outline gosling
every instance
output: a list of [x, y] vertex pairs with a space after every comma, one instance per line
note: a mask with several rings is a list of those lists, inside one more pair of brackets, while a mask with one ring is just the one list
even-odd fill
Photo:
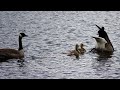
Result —
[[79, 45], [77, 43], [75, 46], [75, 50], [70, 51], [68, 55], [69, 56], [76, 56], [76, 58], [79, 58], [79, 56], [81, 52], [79, 50]]
[[86, 51], [84, 47], [85, 46], [82, 42], [80, 45], [80, 48], [78, 49], [80, 52], [80, 54], [84, 54]]

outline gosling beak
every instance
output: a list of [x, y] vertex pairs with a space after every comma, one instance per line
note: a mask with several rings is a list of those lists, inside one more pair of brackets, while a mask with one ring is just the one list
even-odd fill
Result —
[[82, 46], [86, 46], [88, 45], [84, 45]]
[[[88, 46], [83, 44], [82, 44], [84, 46]], [[81, 48], [81, 45], [80, 46]]]

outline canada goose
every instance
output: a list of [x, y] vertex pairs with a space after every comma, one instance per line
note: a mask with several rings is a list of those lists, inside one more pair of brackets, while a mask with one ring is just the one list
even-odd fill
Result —
[[95, 49], [104, 51], [105, 50], [106, 50], [105, 46], [107, 42], [104, 38], [100, 37], [92, 37], [95, 38], [97, 45], [96, 43]]
[[80, 48], [78, 49], [80, 52], [80, 54], [84, 54], [86, 51], [84, 47], [85, 46], [82, 42], [80, 45]]
[[69, 52], [68, 56], [74, 56], [75, 54], [76, 58], [79, 58], [80, 53], [79, 49], [79, 45], [77, 43], [75, 46], [75, 50], [73, 50]]
[[98, 36], [103, 38], [107, 41], [106, 48], [107, 50], [113, 52], [114, 50], [114, 48], [105, 30], [104, 32], [104, 29], [106, 28], [102, 27], [101, 29], [98, 25], [96, 25], [99, 29], [98, 34], [100, 35]]
[[23, 33], [20, 33], [19, 36], [19, 49], [18, 50], [5, 48], [4, 49], [0, 49], [0, 59], [6, 60], [9, 59], [20, 59], [24, 58], [24, 54], [22, 44], [22, 38], [28, 36]]

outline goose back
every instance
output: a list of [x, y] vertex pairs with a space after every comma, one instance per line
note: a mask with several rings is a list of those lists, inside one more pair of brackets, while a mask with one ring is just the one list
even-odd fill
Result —
[[14, 59], [12, 58], [16, 59], [20, 59], [24, 57], [24, 54], [21, 54], [20, 51], [12, 49], [0, 49], [0, 57], [7, 59]]

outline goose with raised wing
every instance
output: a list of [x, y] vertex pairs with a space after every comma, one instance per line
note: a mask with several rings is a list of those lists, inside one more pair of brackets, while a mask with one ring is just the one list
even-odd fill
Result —
[[105, 45], [106, 51], [108, 51], [113, 52], [114, 50], [114, 48], [110, 40], [106, 31], [104, 29], [106, 28], [102, 27], [101, 28], [97, 25], [95, 26], [97, 26], [99, 30], [98, 33], [99, 37], [100, 37], [104, 38], [107, 42], [106, 47]]

